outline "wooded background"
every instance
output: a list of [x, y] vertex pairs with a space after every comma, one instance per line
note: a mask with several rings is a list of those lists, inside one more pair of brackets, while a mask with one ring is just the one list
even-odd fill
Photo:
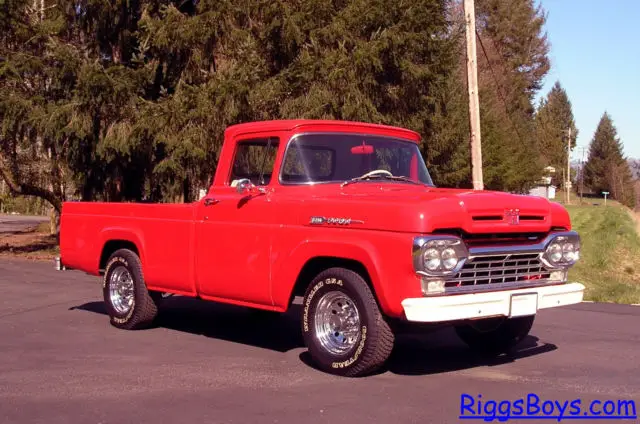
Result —
[[[59, 212], [62, 200], [185, 202], [196, 200], [198, 190], [207, 187], [215, 171], [223, 133], [228, 125], [247, 121], [288, 118], [319, 118], [354, 120], [402, 126], [419, 132], [423, 138], [422, 151], [436, 185], [450, 187], [471, 187], [464, 17], [460, 0], [185, 0], [0, 0], [0, 197], [0, 205], [4, 210], [27, 197], [34, 211], [49, 203]], [[567, 157], [567, 141], [573, 149], [578, 132], [567, 93], [558, 81], [537, 105], [535, 99], [550, 68], [549, 43], [544, 30], [545, 12], [530, 0], [476, 0], [476, 7], [484, 188], [524, 193], [538, 182], [548, 165], [556, 168], [554, 184], [562, 184]], [[635, 204], [633, 178], [611, 117], [604, 112], [580, 178], [586, 191], [610, 191], [611, 197], [631, 206]]]

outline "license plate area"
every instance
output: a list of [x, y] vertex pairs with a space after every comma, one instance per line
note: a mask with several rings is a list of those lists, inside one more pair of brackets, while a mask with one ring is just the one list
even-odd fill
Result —
[[512, 317], [517, 317], [534, 315], [537, 313], [538, 305], [538, 297], [537, 293], [525, 293], [521, 294], [515, 294], [511, 295], [510, 313], [509, 316]]

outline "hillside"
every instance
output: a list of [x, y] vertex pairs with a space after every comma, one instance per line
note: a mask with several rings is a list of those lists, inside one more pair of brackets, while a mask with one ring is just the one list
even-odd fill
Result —
[[571, 216], [574, 229], [580, 233], [582, 241], [581, 260], [569, 273], [569, 280], [581, 282], [587, 286], [585, 299], [593, 301], [640, 304], [640, 240], [638, 224], [630, 210], [615, 202], [607, 202], [606, 208], [601, 201], [599, 205], [572, 205], [566, 206]]

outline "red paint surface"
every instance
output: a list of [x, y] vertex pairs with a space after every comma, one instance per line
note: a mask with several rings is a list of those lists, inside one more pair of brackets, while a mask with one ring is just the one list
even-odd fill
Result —
[[[190, 204], [156, 204], [73, 202], [64, 202], [61, 220], [61, 260], [68, 267], [99, 275], [99, 262], [104, 245], [111, 240], [123, 240], [133, 243], [139, 251], [147, 284], [150, 289], [201, 297], [206, 299], [276, 310], [286, 310], [298, 275], [308, 261], [317, 257], [336, 257], [358, 261], [366, 268], [383, 311], [390, 316], [402, 317], [401, 301], [405, 298], [421, 296], [419, 281], [413, 269], [411, 253], [413, 237], [443, 229], [461, 229], [469, 233], [505, 233], [548, 232], [553, 227], [571, 228], [568, 214], [562, 206], [540, 198], [496, 192], [433, 188], [390, 181], [370, 181], [342, 187], [338, 184], [279, 185], [278, 176], [287, 141], [295, 134], [313, 132], [352, 132], [399, 137], [416, 142], [420, 139], [418, 134], [401, 128], [340, 121], [261, 121], [228, 127], [213, 183], [204, 199]], [[228, 182], [236, 144], [242, 138], [277, 136], [281, 140], [267, 194], [240, 195]], [[521, 216], [538, 215], [545, 217], [540, 221], [523, 221], [517, 226], [506, 222], [474, 221], [473, 216], [500, 215], [509, 208], [519, 208]], [[343, 217], [365, 221], [341, 227], [308, 225], [311, 216]], [[219, 201], [207, 207], [204, 203], [208, 197]], [[412, 178], [417, 166], [412, 162]]]

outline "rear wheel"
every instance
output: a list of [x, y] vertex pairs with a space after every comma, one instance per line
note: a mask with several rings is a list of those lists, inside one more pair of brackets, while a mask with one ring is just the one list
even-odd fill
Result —
[[359, 274], [345, 268], [331, 268], [320, 273], [307, 288], [303, 302], [302, 330], [305, 343], [314, 362], [321, 370], [334, 374], [353, 377], [365, 375], [375, 371], [387, 361], [393, 347], [394, 336], [382, 315], [373, 294], [364, 280]]
[[161, 293], [149, 291], [146, 287], [139, 258], [136, 253], [128, 249], [119, 249], [111, 255], [106, 265], [103, 283], [103, 295], [107, 311], [112, 325], [118, 328], [131, 330], [145, 328], [151, 325], [158, 313], [158, 305], [162, 297]]
[[512, 318], [503, 317], [483, 319], [455, 327], [456, 332], [460, 338], [472, 349], [481, 353], [490, 354], [498, 354], [506, 352], [521, 342], [528, 334], [534, 322], [535, 315], [522, 317]]

